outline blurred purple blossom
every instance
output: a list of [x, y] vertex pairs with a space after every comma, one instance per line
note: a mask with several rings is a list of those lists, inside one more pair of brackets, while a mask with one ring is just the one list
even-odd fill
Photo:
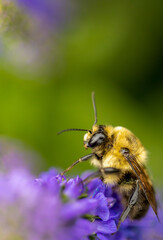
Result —
[[[80, 177], [67, 179], [58, 174], [57, 170], [53, 169], [41, 174], [38, 178], [34, 178], [25, 168], [13, 169], [10, 172], [0, 173], [0, 227], [1, 239], [6, 240], [24, 239], [31, 240], [88, 240], [91, 235], [93, 239], [107, 240], [111, 239], [116, 240], [125, 240], [129, 239], [136, 240], [143, 240], [147, 239], [151, 240], [163, 238], [163, 230], [161, 226], [158, 222], [151, 209], [149, 211], [146, 217], [139, 221], [132, 222], [128, 219], [124, 221], [117, 233], [113, 235], [117, 230], [117, 223], [122, 210], [119, 197], [112, 191], [111, 187], [107, 186], [99, 179], [95, 179], [86, 185], [84, 185]], [[160, 220], [163, 217], [160, 209]]]
[[53, 31], [54, 29], [54, 27], [64, 24], [68, 19], [71, 15], [70, 12], [72, 9], [71, 0], [65, 1], [67, 0], [33, 0], [35, 1], [27, 0], [15, 0], [16, 3], [21, 7], [27, 11], [27, 13], [31, 14], [44, 24], [44, 22], [47, 26], [53, 27]]
[[82, 218], [82, 216], [94, 210], [97, 205], [97, 201], [89, 198], [78, 200], [74, 200], [67, 203], [62, 203], [60, 184], [55, 176], [50, 174], [47, 178], [41, 178], [34, 180], [33, 176], [30, 175], [28, 171], [22, 169], [14, 170], [4, 174], [0, 173], [0, 227], [1, 239], [5, 240], [14, 239], [45, 240], [45, 239], [50, 240], [58, 239], [62, 240], [67, 239], [80, 239], [91, 234], [96, 229], [94, 224], [87, 220]]
[[[42, 75], [43, 72], [49, 73], [49, 67], [52, 63], [53, 65], [58, 63], [58, 59], [60, 59], [60, 54], [62, 54], [59, 50], [60, 37], [61, 39], [63, 31], [68, 28], [70, 21], [71, 23], [75, 16], [75, 1], [71, 0], [2, 0], [2, 3], [0, 4], [1, 10], [1, 18], [0, 23], [3, 30], [1, 36], [1, 40], [3, 48], [3, 58], [15, 65], [16, 68], [21, 72], [25, 72], [30, 73], [35, 72], [36, 75]], [[11, 41], [7, 41], [8, 38]]]
[[0, 140], [0, 171], [5, 172], [5, 171], [9, 171], [15, 169], [27, 169], [33, 172], [35, 172], [36, 169], [35, 168], [37, 164], [37, 172], [38, 170], [38, 161], [41, 168], [41, 164], [42, 160], [38, 153], [35, 152], [25, 148], [21, 142], [14, 140], [16, 139], [12, 139], [5, 137], [1, 137]]

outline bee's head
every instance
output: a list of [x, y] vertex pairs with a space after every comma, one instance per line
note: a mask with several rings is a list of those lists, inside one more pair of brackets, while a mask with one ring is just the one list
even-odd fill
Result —
[[84, 136], [84, 146], [86, 149], [89, 148], [94, 148], [103, 144], [104, 144], [107, 138], [104, 132], [104, 129], [102, 125], [93, 125], [93, 126], [92, 130], [89, 130]]

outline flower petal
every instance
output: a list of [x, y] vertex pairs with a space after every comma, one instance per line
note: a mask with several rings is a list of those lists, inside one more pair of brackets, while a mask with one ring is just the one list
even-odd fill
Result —
[[110, 213], [109, 212], [108, 203], [107, 199], [104, 195], [103, 193], [98, 193], [95, 197], [95, 199], [97, 199], [99, 203], [97, 208], [96, 211], [96, 215], [100, 217], [103, 221], [107, 221], [109, 218]]
[[83, 192], [84, 190], [84, 186], [82, 180], [78, 177], [74, 178], [76, 179], [72, 179], [72, 178], [65, 183], [65, 187], [64, 192], [68, 197], [72, 198], [76, 198], [80, 196]]
[[98, 222], [97, 231], [99, 233], [108, 234], [115, 233], [117, 231], [117, 227], [115, 221], [113, 220], [109, 220], [105, 222], [103, 221], [104, 222], [100, 221]]
[[92, 199], [86, 198], [85, 199], [81, 199], [77, 201], [73, 201], [69, 203], [65, 204], [64, 205], [62, 210], [61, 215], [64, 219], [65, 221], [69, 221], [84, 215], [87, 214], [92, 214], [90, 213], [94, 212], [98, 205], [98, 201], [96, 199]]

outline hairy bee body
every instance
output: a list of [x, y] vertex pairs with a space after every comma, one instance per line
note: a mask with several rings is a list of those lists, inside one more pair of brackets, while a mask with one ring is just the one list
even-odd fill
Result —
[[96, 177], [101, 177], [104, 183], [112, 186], [113, 188], [121, 197], [123, 207], [123, 211], [120, 218], [118, 223], [117, 228], [118, 229], [120, 225], [128, 216], [132, 219], [139, 219], [143, 217], [147, 212], [150, 204], [158, 218], [157, 209], [157, 204], [155, 196], [155, 192], [148, 174], [146, 167], [147, 153], [140, 141], [132, 132], [127, 129], [123, 127], [114, 127], [110, 125], [97, 125], [97, 115], [94, 94], [94, 92], [92, 96], [93, 100], [93, 104], [95, 115], [95, 122], [91, 130], [85, 129], [65, 129], [58, 133], [61, 133], [67, 131], [88, 131], [84, 136], [84, 147], [92, 149], [92, 153], [80, 158], [65, 170], [62, 174], [68, 171], [74, 166], [79, 163], [90, 159], [91, 164], [97, 168], [98, 168], [98, 171], [88, 177], [85, 181], [85, 183]]
[[[146, 180], [150, 186], [152, 191], [154, 192], [150, 178], [145, 167], [146, 162], [147, 158], [147, 153], [140, 141], [132, 132], [127, 129], [123, 127], [116, 127], [100, 125], [94, 125], [91, 133], [85, 134], [84, 139], [84, 144], [85, 148], [89, 148], [88, 144], [92, 136], [100, 132], [105, 133], [106, 138], [101, 145], [92, 148], [92, 150], [95, 155], [91, 160], [91, 164], [100, 169], [111, 168], [118, 169], [119, 171], [118, 173], [106, 174], [102, 171], [102, 178], [104, 183], [108, 184], [113, 186], [115, 191], [119, 193], [121, 197], [124, 209], [126, 208], [133, 193], [135, 189], [136, 185], [136, 181], [138, 178], [131, 167], [126, 160], [125, 156], [122, 154], [121, 149], [127, 149], [140, 165], [142, 170], [146, 176]], [[142, 186], [140, 186], [139, 191], [139, 197], [136, 203], [132, 208], [128, 216], [132, 219], [139, 219], [145, 215], [149, 207], [149, 203], [146, 197]]]
[[[147, 153], [138, 138], [135, 137], [128, 129], [121, 127], [104, 126], [100, 125], [101, 126], [94, 126], [93, 128], [92, 135], [100, 131], [99, 130], [106, 134], [106, 139], [103, 144], [103, 145], [98, 146], [91, 150], [95, 153], [95, 157], [91, 160], [91, 164], [97, 167], [103, 167], [101, 168], [109, 167], [121, 169], [122, 176], [123, 174], [132, 170], [129, 164], [127, 164], [126, 160], [122, 155], [120, 151], [122, 147], [123, 148], [129, 149], [131, 153], [135, 156], [140, 163], [144, 165], [146, 162]], [[116, 173], [111, 175], [112, 176], [108, 175], [104, 176], [104, 182], [110, 184], [116, 184], [119, 178]], [[91, 135], [90, 133], [84, 135], [84, 143], [88, 142]], [[86, 144], [85, 147], [87, 148]]]

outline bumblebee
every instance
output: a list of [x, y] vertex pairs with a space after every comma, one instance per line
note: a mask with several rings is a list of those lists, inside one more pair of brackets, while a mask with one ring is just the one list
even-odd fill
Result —
[[155, 196], [155, 192], [151, 181], [146, 168], [147, 153], [145, 149], [138, 138], [129, 130], [123, 127], [114, 127], [110, 125], [97, 125], [97, 114], [95, 100], [95, 96], [93, 92], [92, 97], [95, 116], [95, 121], [91, 130], [85, 129], [68, 129], [62, 130], [59, 134], [66, 131], [88, 131], [84, 136], [84, 146], [87, 150], [89, 147], [92, 151], [92, 153], [80, 158], [69, 167], [61, 174], [63, 174], [70, 170], [74, 166], [80, 162], [90, 160], [92, 165], [98, 168], [98, 172], [95, 172], [83, 181], [88, 182], [93, 179], [99, 177], [102, 179], [105, 184], [113, 186], [113, 189], [120, 194], [122, 201], [123, 211], [121, 215], [118, 223], [117, 228], [118, 229], [121, 223], [128, 217], [133, 220], [136, 219], [140, 219], [145, 216], [148, 211], [150, 204], [158, 219], [157, 208], [157, 204]]

